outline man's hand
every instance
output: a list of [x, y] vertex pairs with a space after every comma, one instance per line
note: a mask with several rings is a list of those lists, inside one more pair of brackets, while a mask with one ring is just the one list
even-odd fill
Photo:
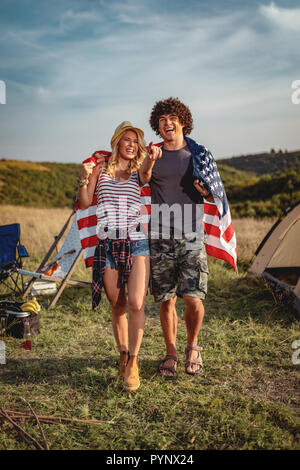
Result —
[[162, 151], [160, 147], [154, 145], [151, 141], [148, 147], [148, 157], [152, 160], [160, 159], [162, 155]]
[[199, 184], [199, 180], [197, 179], [193, 181], [193, 184], [194, 186], [201, 195], [209, 200], [212, 199], [212, 196], [210, 192], [201, 185]]

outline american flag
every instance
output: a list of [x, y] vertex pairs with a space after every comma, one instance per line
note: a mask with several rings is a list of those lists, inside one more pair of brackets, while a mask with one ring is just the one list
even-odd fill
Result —
[[[237, 271], [236, 237], [231, 219], [229, 206], [224, 188], [214, 160], [209, 151], [204, 147], [198, 145], [191, 139], [186, 138], [193, 155], [196, 155], [193, 160], [194, 166], [194, 178], [201, 180], [206, 188], [213, 196], [209, 201], [204, 198], [204, 219], [203, 217], [204, 230], [207, 235], [206, 251], [208, 255], [226, 261]], [[86, 267], [91, 267], [93, 263], [93, 259], [95, 248], [98, 242], [96, 231], [97, 223], [97, 198], [95, 194], [91, 206], [87, 209], [82, 210], [76, 201], [76, 211], [78, 228]], [[150, 186], [147, 184], [141, 188], [141, 201], [144, 211], [142, 222], [146, 228], [150, 217], [151, 209], [151, 193]], [[102, 155], [107, 159], [110, 155], [109, 151], [96, 151], [88, 160], [93, 159], [96, 153]]]
[[208, 255], [225, 260], [237, 271], [237, 256], [236, 237], [231, 217], [230, 210], [225, 190], [213, 156], [206, 147], [199, 145], [190, 138], [185, 137], [193, 156], [193, 177], [203, 183], [204, 188], [208, 190], [213, 197], [208, 200], [204, 198], [204, 216], [203, 220], [204, 226], [204, 230], [207, 235], [207, 239], [206, 250]]

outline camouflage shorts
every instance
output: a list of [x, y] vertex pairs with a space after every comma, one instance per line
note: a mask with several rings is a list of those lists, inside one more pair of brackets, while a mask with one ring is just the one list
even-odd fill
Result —
[[[155, 301], [160, 302], [168, 300], [176, 296], [182, 297], [184, 295], [204, 299], [207, 292], [207, 285], [208, 273], [206, 249], [204, 244], [199, 248], [195, 249], [187, 249], [187, 240], [183, 239], [158, 240], [150, 239], [151, 271], [151, 293], [154, 295]], [[194, 241], [189, 241], [188, 247], [190, 248]]]

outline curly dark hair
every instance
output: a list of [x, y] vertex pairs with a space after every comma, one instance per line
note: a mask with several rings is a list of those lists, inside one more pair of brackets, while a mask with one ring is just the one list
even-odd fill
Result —
[[183, 131], [183, 135], [189, 135], [193, 128], [193, 120], [192, 115], [188, 107], [181, 102], [176, 98], [170, 97], [170, 98], [156, 102], [152, 109], [151, 115], [149, 120], [151, 127], [156, 134], [156, 135], [160, 135], [159, 128], [159, 119], [161, 115], [166, 114], [176, 114], [180, 122], [184, 126]]

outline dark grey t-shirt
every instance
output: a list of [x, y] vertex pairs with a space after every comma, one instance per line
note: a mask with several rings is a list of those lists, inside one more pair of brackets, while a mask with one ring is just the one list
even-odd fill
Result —
[[160, 210], [159, 229], [170, 226], [176, 231], [177, 227], [183, 233], [189, 233], [196, 230], [196, 204], [203, 201], [200, 193], [193, 187], [193, 170], [192, 157], [187, 144], [184, 148], [174, 151], [162, 150], [162, 157], [155, 162], [152, 172], [152, 176], [150, 181], [151, 191], [151, 230], [154, 231], [154, 226], [157, 227], [157, 220], [152, 220], [156, 213], [155, 209], [152, 205], [158, 205], [167, 204], [170, 209], [173, 206], [174, 211], [170, 212], [166, 211], [163, 215]]

